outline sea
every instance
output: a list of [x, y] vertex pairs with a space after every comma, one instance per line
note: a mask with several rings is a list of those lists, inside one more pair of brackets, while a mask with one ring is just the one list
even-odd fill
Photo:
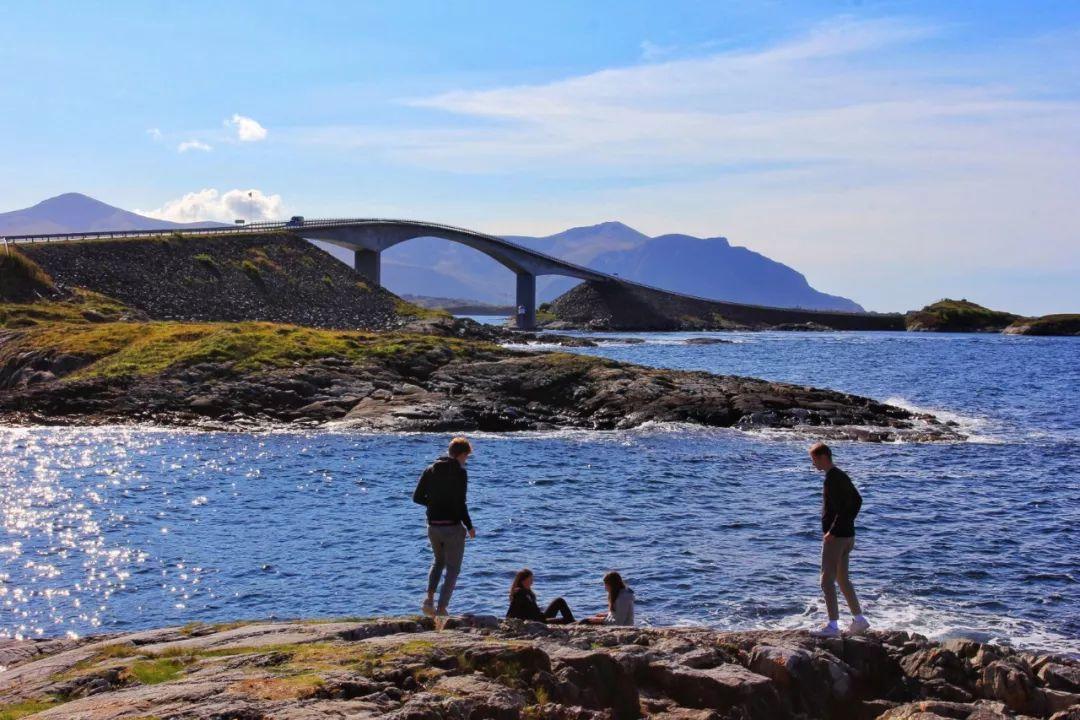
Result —
[[[195, 622], [414, 614], [420, 609], [430, 557], [422, 509], [410, 499], [418, 476], [446, 448], [448, 434], [373, 434], [341, 429], [208, 432], [142, 427], [0, 427], [0, 637], [84, 636]], [[853, 478], [863, 497], [851, 575], [872, 626], [1080, 655], [1080, 339], [971, 334], [730, 332], [602, 334], [599, 346], [571, 351], [653, 366], [759, 377], [857, 393], [956, 422], [968, 440], [948, 443], [833, 443], [835, 461]], [[631, 430], [472, 434], [475, 452], [469, 463], [469, 506], [479, 535], [469, 542], [451, 612], [504, 615], [514, 571], [529, 566], [541, 602], [564, 596], [579, 617], [604, 610], [603, 573], [617, 569], [636, 592], [638, 623], [738, 629], [813, 627], [824, 619], [819, 583], [821, 477], [808, 462], [809, 435], [656, 424]], [[703, 335], [724, 341], [714, 345], [686, 344]]]

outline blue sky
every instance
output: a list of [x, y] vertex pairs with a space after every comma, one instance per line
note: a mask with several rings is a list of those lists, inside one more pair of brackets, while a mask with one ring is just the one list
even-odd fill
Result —
[[113, 204], [177, 219], [273, 216], [381, 216], [429, 219], [498, 233], [541, 234], [615, 218], [649, 233], [721, 235], [800, 269], [817, 288], [854, 298], [873, 310], [903, 310], [953, 295], [1026, 314], [1080, 309], [1080, 2], [595, 2], [176, 3], [114, 2], [6, 2], [0, 29], [0, 210], [16, 209], [68, 190], [84, 192]]

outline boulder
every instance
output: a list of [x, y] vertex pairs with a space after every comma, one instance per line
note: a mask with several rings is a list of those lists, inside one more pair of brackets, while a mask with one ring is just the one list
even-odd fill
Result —
[[433, 688], [434, 693], [455, 698], [465, 698], [472, 702], [470, 718], [477, 720], [517, 720], [526, 704], [526, 699], [523, 693], [487, 679], [483, 675], [475, 674], [445, 677], [441, 678]]
[[789, 713], [781, 701], [775, 685], [769, 678], [750, 671], [739, 665], [728, 663], [712, 669], [695, 669], [662, 661], [651, 664], [649, 668], [649, 681], [662, 689], [679, 704], [693, 708], [705, 708], [724, 711], [736, 709], [748, 720], [771, 720], [788, 717]]

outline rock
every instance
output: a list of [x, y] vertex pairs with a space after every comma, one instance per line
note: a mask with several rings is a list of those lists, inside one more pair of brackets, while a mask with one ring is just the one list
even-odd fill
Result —
[[1049, 662], [1041, 667], [1038, 671], [1038, 676], [1049, 688], [1074, 693], [1080, 693], [1080, 666], [1074, 665], [1065, 665], [1053, 662]]
[[435, 694], [467, 699], [472, 703], [469, 718], [486, 718], [492, 720], [516, 720], [527, 703], [523, 693], [511, 689], [487, 679], [480, 674], [469, 675], [444, 677], [435, 684], [433, 690]]
[[[973, 687], [949, 684], [944, 677], [988, 648], [947, 642], [948, 647], [901, 633], [873, 633], [857, 638], [817, 640], [800, 631], [719, 632], [702, 628], [619, 628], [494, 621], [486, 616], [453, 617], [442, 632], [434, 632], [431, 619], [414, 617], [334, 622], [258, 622], [235, 625], [168, 628], [78, 640], [0, 641], [0, 656], [10, 667], [0, 672], [0, 711], [27, 700], [51, 699], [57, 704], [36, 716], [48, 720], [220, 719], [307, 720], [383, 717], [399, 720], [495, 719], [614, 720], [643, 716], [668, 720], [871, 720], [1013, 720], [1030, 719], [1080, 720], [1080, 695], [1049, 687], [1044, 677], [1067, 683], [1074, 660], [1005, 650], [979, 672], [977, 691], [994, 699], [955, 700]], [[165, 662], [174, 674], [155, 684], [141, 685], [133, 666]], [[937, 693], [935, 697], [913, 701], [905, 692]]]
[[963, 687], [969, 683], [968, 671], [962, 660], [953, 652], [942, 646], [929, 648], [917, 651], [906, 657], [900, 663], [905, 674], [910, 677], [923, 681], [931, 681], [935, 680], [959, 687]]
[[1037, 713], [1039, 709], [1040, 699], [1036, 692], [1036, 684], [1035, 679], [1029, 668], [1019, 662], [1009, 659], [993, 661], [984, 668], [978, 686], [980, 693], [985, 697], [1002, 701], [1014, 711], [1024, 713]]
[[706, 708], [725, 711], [736, 709], [748, 720], [770, 720], [789, 716], [784, 708], [772, 680], [734, 664], [725, 664], [716, 668], [699, 670], [664, 662], [650, 664], [649, 679], [680, 704], [693, 708]]

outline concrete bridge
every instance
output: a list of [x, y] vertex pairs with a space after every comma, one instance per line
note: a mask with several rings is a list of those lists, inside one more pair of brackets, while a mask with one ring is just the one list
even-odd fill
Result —
[[621, 304], [630, 303], [634, 293], [659, 294], [657, 297], [705, 305], [698, 309], [707, 314], [719, 311], [724, 317], [751, 325], [812, 322], [843, 330], [903, 330], [902, 316], [770, 307], [725, 302], [664, 290], [593, 270], [525, 247], [498, 237], [456, 227], [420, 221], [384, 219], [294, 219], [287, 222], [257, 223], [241, 225], [142, 231], [111, 231], [42, 235], [3, 236], [0, 241], [13, 244], [182, 235], [255, 235], [270, 232], [288, 232], [306, 239], [321, 241], [353, 251], [353, 267], [372, 282], [381, 285], [381, 254], [383, 250], [414, 238], [435, 237], [469, 246], [489, 256], [516, 274], [517, 327], [532, 330], [536, 319], [536, 276], [541, 275], [561, 275], [605, 284], [606, 290], [623, 294], [615, 302]]
[[314, 219], [274, 223], [256, 223], [244, 225], [175, 230], [129, 231], [110, 231], [66, 234], [9, 236], [3, 241], [14, 243], [51, 242], [133, 237], [167, 236], [177, 233], [185, 235], [253, 234], [286, 231], [311, 240], [318, 240], [352, 251], [354, 255], [353, 267], [372, 282], [381, 285], [381, 251], [403, 242], [420, 237], [435, 237], [467, 245], [489, 256], [515, 273], [516, 285], [517, 326], [522, 329], [534, 329], [536, 319], [536, 276], [541, 275], [560, 275], [585, 280], [619, 282], [618, 278], [541, 253], [497, 237], [461, 228], [419, 221], [384, 219]]

